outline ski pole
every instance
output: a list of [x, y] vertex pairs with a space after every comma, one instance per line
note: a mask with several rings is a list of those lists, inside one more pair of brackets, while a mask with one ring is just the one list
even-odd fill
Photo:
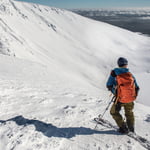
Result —
[[113, 101], [115, 97], [114, 95], [111, 100], [108, 104], [108, 105], [102, 115], [99, 115], [99, 117], [103, 118], [103, 117], [108, 109], [109, 109], [109, 107]]
[[[101, 116], [101, 114], [97, 117], [99, 118], [103, 118], [104, 115], [108, 109], [110, 105], [113, 101], [115, 97], [114, 95], [111, 100], [105, 110]], [[98, 123], [97, 121], [95, 128], [93, 129], [96, 129], [98, 124]]]

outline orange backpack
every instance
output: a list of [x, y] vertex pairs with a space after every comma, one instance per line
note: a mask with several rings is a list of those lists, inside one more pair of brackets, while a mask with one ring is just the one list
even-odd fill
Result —
[[116, 78], [117, 82], [117, 101], [121, 102], [122, 103], [129, 103], [135, 100], [136, 99], [136, 95], [135, 86], [134, 79], [131, 73], [129, 72], [125, 73], [122, 74], [118, 75], [117, 76]]

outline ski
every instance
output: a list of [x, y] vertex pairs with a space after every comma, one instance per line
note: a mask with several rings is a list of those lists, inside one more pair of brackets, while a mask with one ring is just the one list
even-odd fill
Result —
[[[150, 150], [150, 141], [148, 141], [148, 140], [144, 138], [139, 135], [135, 134], [137, 133], [130, 132], [126, 134], [122, 134], [125, 135], [126, 135], [132, 138], [138, 142], [145, 148], [149, 150]], [[117, 127], [115, 126], [107, 120], [105, 120], [101, 118], [97, 118], [99, 117], [95, 118], [94, 119], [94, 120], [96, 123], [101, 125], [107, 128], [109, 128], [113, 129], [117, 131]]]
[[94, 118], [94, 120], [96, 123], [101, 125], [105, 127], [112, 128], [116, 130], [117, 130], [117, 127], [113, 125], [107, 120], [105, 120], [101, 118]]

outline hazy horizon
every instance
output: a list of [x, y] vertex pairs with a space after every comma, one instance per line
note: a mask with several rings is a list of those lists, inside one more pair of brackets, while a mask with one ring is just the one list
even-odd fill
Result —
[[103, 0], [99, 1], [95, 0], [75, 0], [77, 1], [71, 0], [43, 0], [45, 1], [41, 0], [18, 0], [16, 1], [21, 1], [33, 3], [36, 3], [53, 7], [55, 7], [67, 9], [92, 9], [107, 8], [126, 7], [135, 7], [133, 8], [142, 7], [150, 7], [150, 1], [144, 0], [131, 0], [133, 1], [128, 0], [124, 1], [116, 0], [107, 1], [109, 0]]

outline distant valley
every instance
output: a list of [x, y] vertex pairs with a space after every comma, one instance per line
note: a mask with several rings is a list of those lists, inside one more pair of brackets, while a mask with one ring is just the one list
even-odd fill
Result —
[[74, 12], [81, 15], [98, 21], [102, 21], [119, 27], [127, 29], [134, 32], [139, 32], [143, 34], [146, 34], [150, 36], [150, 8], [130, 8], [118, 9], [119, 8], [115, 9], [102, 9], [94, 10], [96, 9], [91, 10], [85, 9], [81, 9], [71, 10]]

